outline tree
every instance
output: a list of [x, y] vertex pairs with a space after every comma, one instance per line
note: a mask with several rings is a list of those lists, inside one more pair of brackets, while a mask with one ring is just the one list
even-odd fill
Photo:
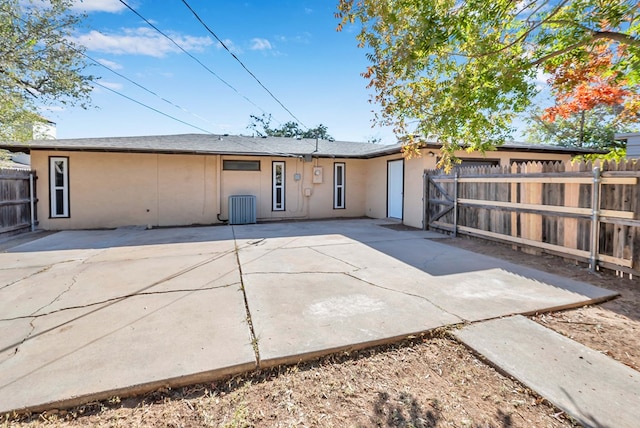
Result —
[[601, 44], [593, 47], [586, 58], [571, 57], [561, 64], [549, 70], [553, 72], [548, 82], [555, 97], [555, 105], [533, 113], [528, 131], [532, 133], [531, 137], [555, 142], [562, 145], [611, 150], [618, 150], [624, 147], [614, 140], [615, 132], [630, 132], [639, 121], [640, 100], [637, 85], [629, 85], [623, 73], [613, 67], [614, 53], [624, 47]]
[[622, 120], [622, 116], [611, 106], [598, 106], [587, 110], [583, 110], [565, 117], [559, 116], [552, 121], [543, 119], [546, 113], [540, 108], [534, 109], [528, 120], [527, 140], [533, 143], [548, 142], [567, 147], [579, 147], [611, 151], [623, 149], [625, 145], [614, 138], [616, 133], [625, 132], [634, 132], [634, 127]]
[[635, 0], [602, 1], [598, 0], [529, 0], [524, 2], [508, 0], [469, 0], [462, 2], [455, 0], [340, 0], [336, 16], [342, 21], [337, 30], [358, 20], [362, 25], [358, 38], [361, 47], [369, 48], [367, 56], [371, 64], [363, 74], [375, 92], [373, 101], [381, 105], [380, 123], [394, 126], [395, 131], [403, 140], [407, 156], [419, 154], [420, 136], [437, 139], [443, 146], [441, 165], [449, 169], [455, 160], [454, 151], [462, 147], [472, 150], [488, 150], [504, 142], [512, 132], [512, 119], [527, 108], [536, 92], [535, 75], [544, 68], [552, 71], [572, 57], [578, 63], [584, 60], [590, 50], [605, 41], [612, 47], [622, 46], [612, 62], [612, 69], [624, 75], [629, 85], [640, 84], [639, 3]]
[[259, 117], [254, 115], [250, 115], [252, 122], [248, 127], [259, 136], [274, 136], [279, 137], [321, 139], [330, 141], [334, 141], [334, 138], [328, 134], [328, 128], [324, 125], [321, 124], [314, 128], [302, 130], [298, 124], [294, 122], [286, 122], [279, 128], [271, 128], [271, 115], [266, 115], [264, 114]]
[[31, 0], [3, 0], [0, 6], [0, 140], [27, 140], [32, 124], [43, 120], [38, 112], [41, 107], [53, 105], [87, 105], [91, 89], [89, 83], [93, 78], [82, 73], [86, 66], [82, 48], [74, 45], [69, 39], [73, 31], [79, 24], [83, 16], [71, 12], [72, 0], [50, 0], [39, 2]]

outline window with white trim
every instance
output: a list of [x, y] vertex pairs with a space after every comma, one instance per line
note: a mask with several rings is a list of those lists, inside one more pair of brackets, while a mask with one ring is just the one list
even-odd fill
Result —
[[346, 168], [345, 163], [334, 163], [334, 200], [333, 209], [345, 209], [345, 170]]
[[68, 166], [69, 162], [67, 157], [49, 157], [50, 191], [50, 216], [53, 218], [62, 218], [69, 217], [69, 179]]
[[274, 161], [272, 165], [272, 211], [285, 211], [285, 162], [278, 161]]

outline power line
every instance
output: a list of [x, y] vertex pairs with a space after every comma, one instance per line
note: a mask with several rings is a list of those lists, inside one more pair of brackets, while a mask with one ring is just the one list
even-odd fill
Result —
[[161, 30], [123, 0], [118, 0], [122, 4], [156, 31], [167, 39], [179, 49], [190, 57], [221, 82], [239, 95], [252, 105], [257, 108], [265, 114], [269, 114], [266, 111], [256, 104], [246, 96], [241, 93], [233, 86], [222, 78], [179, 44], [172, 38]]
[[[73, 45], [64, 41], [62, 41], [63, 45], [81, 55], [100, 66], [101, 66], [138, 87], [177, 108], [192, 115], [197, 118], [202, 120], [212, 125], [216, 125], [206, 119], [162, 97], [156, 93], [120, 73], [101, 63]], [[186, 122], [176, 118], [168, 114], [162, 112], [143, 103], [96, 82], [95, 80], [91, 82], [101, 87], [119, 95], [127, 99], [162, 115], [191, 127], [202, 131], [209, 134], [214, 134], [214, 133]], [[27, 25], [27, 21], [18, 16], [15, 17]]]
[[[249, 70], [245, 65], [227, 46], [216, 34], [200, 17], [189, 4], [186, 0], [182, 0], [183, 4], [190, 10], [195, 17], [204, 27], [207, 31], [215, 37], [215, 38], [228, 53], [241, 65], [262, 88], [292, 117], [293, 117], [296, 122], [300, 124], [303, 128], [308, 129], [308, 127], [303, 124], [275, 95], [256, 77], [254, 73]], [[124, 3], [122, 0], [119, 1]]]
[[211, 125], [216, 125], [207, 119], [188, 110], [159, 95], [153, 91], [136, 82], [124, 75], [111, 68], [95, 59], [83, 52], [74, 48], [70, 45], [67, 45], [71, 48], [96, 64], [106, 69], [129, 82], [143, 90], [155, 96], [165, 102], [193, 116], [210, 124]]
[[207, 130], [191, 124], [168, 114], [154, 108], [148, 105], [134, 99], [113, 89], [101, 84], [94, 80], [92, 83], [102, 88], [112, 92], [146, 108], [160, 114], [173, 120], [181, 123], [188, 126], [199, 130], [204, 132], [208, 134], [215, 135], [213, 132]]

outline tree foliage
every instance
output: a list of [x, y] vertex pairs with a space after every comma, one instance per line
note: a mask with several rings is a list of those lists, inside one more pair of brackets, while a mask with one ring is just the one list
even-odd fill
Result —
[[74, 45], [68, 39], [84, 17], [71, 11], [72, 0], [3, 0], [0, 4], [0, 139], [21, 141], [29, 137], [31, 124], [43, 120], [37, 110], [44, 106], [85, 104], [89, 102], [91, 76], [84, 75], [85, 62], [82, 48]]
[[595, 46], [605, 45], [617, 51], [612, 58], [611, 69], [624, 76], [630, 86], [640, 83], [639, 3], [635, 0], [602, 1], [598, 0], [521, 0], [469, 0], [462, 2], [455, 0], [340, 0], [336, 16], [342, 21], [338, 28], [357, 21], [362, 25], [358, 38], [360, 46], [368, 48], [367, 56], [371, 64], [363, 74], [375, 94], [373, 101], [381, 105], [381, 115], [375, 119], [382, 124], [393, 125], [397, 134], [405, 139], [405, 151], [409, 156], [419, 153], [420, 136], [437, 139], [443, 146], [441, 165], [448, 167], [455, 161], [454, 151], [462, 147], [472, 150], [488, 150], [502, 143], [510, 136], [512, 119], [527, 109], [536, 93], [535, 76], [541, 70], [552, 71], [568, 62], [583, 63]]
[[316, 127], [305, 130], [301, 129], [297, 123], [291, 121], [283, 124], [278, 128], [271, 126], [271, 115], [266, 115], [264, 114], [261, 116], [250, 115], [252, 122], [248, 127], [259, 136], [273, 136], [278, 137], [324, 139], [322, 140], [334, 141], [334, 139], [328, 132], [328, 128], [324, 125], [321, 124]]
[[615, 133], [632, 132], [636, 130], [631, 123], [627, 123], [622, 115], [612, 106], [601, 105], [589, 109], [570, 114], [565, 117], [559, 115], [552, 121], [544, 119], [546, 113], [543, 109], [539, 108], [533, 110], [528, 120], [527, 140], [533, 143], [551, 143], [567, 147], [577, 147], [610, 151], [624, 148], [624, 143], [615, 140]]

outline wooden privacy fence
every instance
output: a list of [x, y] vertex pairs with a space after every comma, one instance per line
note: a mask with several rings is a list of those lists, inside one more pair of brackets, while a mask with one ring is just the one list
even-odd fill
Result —
[[33, 194], [35, 174], [27, 170], [5, 169], [0, 169], [0, 234], [11, 232], [35, 226], [36, 213], [35, 212], [35, 195]]
[[640, 274], [640, 183], [640, 162], [629, 161], [622, 163], [540, 163], [514, 164], [510, 167], [476, 167], [460, 168], [448, 175], [436, 170], [425, 170], [425, 224], [427, 228], [477, 236], [511, 243], [530, 252], [544, 251], [590, 263], [591, 270], [602, 267], [631, 274]]

